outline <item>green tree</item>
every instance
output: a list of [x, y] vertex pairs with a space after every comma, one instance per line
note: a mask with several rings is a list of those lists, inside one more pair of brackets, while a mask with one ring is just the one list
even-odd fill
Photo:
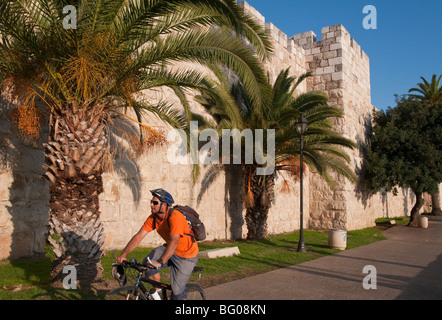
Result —
[[[260, 61], [269, 54], [269, 42], [264, 30], [242, 12], [235, 0], [95, 0], [83, 1], [49, 0], [29, 1], [2, 0], [0, 4], [0, 82], [2, 91], [8, 91], [20, 104], [14, 113], [19, 129], [34, 138], [38, 138], [42, 110], [49, 115], [49, 139], [45, 145], [46, 175], [50, 182], [49, 242], [55, 255], [52, 273], [53, 281], [61, 275], [61, 268], [66, 264], [77, 264], [79, 281], [86, 284], [101, 276], [100, 258], [105, 235], [101, 224], [98, 198], [103, 189], [102, 182], [103, 163], [108, 148], [111, 125], [135, 142], [138, 138], [125, 131], [125, 127], [114, 121], [115, 115], [119, 115], [140, 125], [139, 146], [148, 146], [160, 139], [162, 134], [142, 122], [152, 113], [175, 128], [186, 126], [186, 118], [166, 100], [155, 102], [139, 94], [157, 88], [171, 88], [187, 107], [183, 89], [197, 90], [212, 96], [214, 84], [201, 67], [216, 63], [222, 63], [237, 73], [252, 94], [255, 103], [260, 104], [260, 91], [266, 84]], [[133, 111], [134, 118], [124, 112], [129, 109]]]
[[365, 163], [367, 180], [372, 190], [376, 192], [385, 187], [387, 191], [397, 192], [396, 187], [411, 188], [416, 196], [416, 202], [410, 213], [410, 225], [417, 225], [419, 211], [423, 205], [423, 192], [431, 193], [435, 191], [442, 180], [442, 109], [440, 105], [432, 106], [410, 98], [403, 98], [398, 98], [396, 107], [374, 113], [374, 125], [371, 138], [371, 144], [368, 149], [368, 153]]
[[[245, 146], [247, 142], [242, 141], [241, 159], [243, 187], [243, 201], [246, 212], [245, 219], [248, 230], [247, 239], [264, 239], [267, 235], [267, 218], [274, 196], [274, 185], [276, 172], [288, 171], [292, 177], [299, 178], [300, 166], [300, 141], [295, 124], [301, 112], [309, 121], [304, 140], [304, 162], [312, 171], [320, 174], [331, 186], [334, 182], [329, 171], [338, 172], [352, 181], [357, 181], [356, 175], [349, 166], [350, 158], [342, 148], [355, 148], [354, 143], [333, 130], [333, 125], [330, 119], [342, 117], [342, 110], [327, 105], [327, 96], [324, 92], [316, 91], [301, 93], [297, 97], [294, 93], [299, 86], [310, 74], [305, 74], [297, 78], [289, 76], [289, 69], [281, 71], [273, 85], [269, 85], [268, 105], [257, 106], [249, 97], [247, 89], [239, 82], [230, 83], [226, 78], [220, 82], [230, 91], [234, 103], [228, 108], [207, 99], [201, 102], [215, 116], [216, 122], [214, 126], [222, 137], [222, 129], [237, 129], [241, 131], [248, 129], [253, 132], [257, 129], [264, 129], [263, 142], [267, 141], [268, 130], [275, 130], [275, 171], [265, 175], [257, 175], [257, 168], [267, 167], [270, 163], [260, 164], [255, 159], [252, 163], [245, 161], [246, 153]], [[255, 145], [254, 153], [261, 152], [266, 156], [267, 145], [261, 150], [257, 150]], [[214, 173], [208, 170], [208, 176]], [[229, 170], [228, 166], [224, 166], [225, 170]], [[217, 75], [222, 79], [222, 74]]]
[[[425, 103], [429, 104], [430, 106], [434, 106], [442, 104], [442, 82], [441, 84], [442, 74], [438, 77], [434, 74], [432, 77], [431, 82], [428, 82], [425, 78], [421, 77], [423, 83], [417, 83], [418, 88], [411, 88], [408, 92], [418, 92], [418, 94], [410, 94], [409, 96]], [[442, 211], [440, 199], [439, 187], [436, 191], [431, 194], [432, 202], [432, 214], [437, 215], [442, 215]]]

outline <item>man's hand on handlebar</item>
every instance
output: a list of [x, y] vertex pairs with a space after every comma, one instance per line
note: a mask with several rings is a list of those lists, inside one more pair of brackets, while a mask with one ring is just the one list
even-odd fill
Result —
[[146, 266], [150, 268], [156, 269], [160, 269], [161, 265], [158, 261], [154, 260], [151, 260], [148, 256], [147, 259]]
[[115, 259], [116, 263], [120, 264], [124, 262], [122, 261], [127, 261], [126, 257], [122, 255], [119, 256]]

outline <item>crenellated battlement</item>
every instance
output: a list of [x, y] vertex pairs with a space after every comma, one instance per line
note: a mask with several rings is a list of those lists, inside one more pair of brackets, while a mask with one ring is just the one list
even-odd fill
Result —
[[327, 91], [331, 97], [329, 103], [345, 109], [344, 101], [338, 97], [336, 92], [329, 92], [332, 90], [348, 88], [357, 93], [352, 100], [358, 97], [358, 105], [362, 103], [371, 107], [369, 59], [367, 55], [342, 24], [324, 27], [320, 30], [322, 39], [318, 42], [317, 35], [312, 31], [306, 31], [289, 37], [271, 22], [266, 22], [265, 17], [248, 3], [244, 1], [239, 3], [243, 10], [255, 18], [258, 23], [262, 25], [273, 40], [274, 50], [274, 56], [271, 61], [266, 63], [266, 67], [274, 79], [282, 68], [290, 67], [292, 72], [296, 76], [309, 71], [313, 73], [313, 79], [309, 79], [308, 85], [310, 90], [316, 90]]
[[287, 48], [291, 46], [291, 42], [294, 41], [297, 45], [306, 49], [319, 46], [335, 44], [336, 43], [343, 43], [348, 47], [353, 48], [355, 52], [359, 52], [361, 59], [368, 59], [368, 57], [357, 42], [351, 37], [349, 33], [342, 24], [324, 27], [321, 29], [322, 39], [321, 41], [317, 41], [317, 35], [312, 31], [308, 31], [294, 35], [290, 37], [283, 32], [271, 22], [266, 22], [265, 16], [264, 16], [252, 6], [245, 1], [238, 3], [241, 8], [242, 7], [244, 11], [255, 18], [258, 23], [265, 27], [266, 30], [273, 39], [282, 45]]

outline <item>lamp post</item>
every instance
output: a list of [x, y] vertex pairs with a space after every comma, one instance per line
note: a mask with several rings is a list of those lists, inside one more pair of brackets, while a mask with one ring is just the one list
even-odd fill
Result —
[[301, 113], [296, 124], [296, 129], [300, 136], [300, 237], [297, 250], [299, 252], [305, 252], [307, 251], [305, 247], [303, 232], [303, 136], [307, 128], [308, 122], [306, 118]]

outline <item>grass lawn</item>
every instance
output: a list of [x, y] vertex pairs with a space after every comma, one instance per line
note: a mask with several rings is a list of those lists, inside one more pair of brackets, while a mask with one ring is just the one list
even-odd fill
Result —
[[[299, 237], [299, 232], [270, 236], [266, 239], [261, 241], [210, 241], [199, 243], [200, 251], [224, 247], [237, 246], [240, 251], [240, 255], [232, 257], [225, 257], [214, 259], [199, 259], [198, 265], [204, 268], [201, 279], [195, 275], [190, 281], [199, 283], [206, 287], [291, 265], [300, 263], [338, 252], [340, 250], [328, 248], [328, 231], [318, 231], [304, 230], [304, 236], [305, 244], [308, 252], [299, 254], [296, 250]], [[7, 260], [0, 261], [0, 300], [24, 299], [28, 300], [41, 299], [48, 300], [55, 299], [104, 299], [104, 294], [117, 284], [110, 274], [111, 266], [113, 259], [110, 251], [102, 258], [103, 272], [103, 283], [93, 291], [86, 293], [81, 290], [66, 290], [53, 287], [49, 285], [49, 278], [50, 262], [48, 258], [38, 258], [23, 259], [11, 261]], [[385, 239], [381, 234], [382, 229], [374, 227], [355, 231], [348, 231], [347, 236], [347, 249], [349, 249]], [[128, 258], [134, 258], [141, 261], [153, 248], [137, 248]], [[168, 282], [168, 271], [164, 271], [163, 280]]]

